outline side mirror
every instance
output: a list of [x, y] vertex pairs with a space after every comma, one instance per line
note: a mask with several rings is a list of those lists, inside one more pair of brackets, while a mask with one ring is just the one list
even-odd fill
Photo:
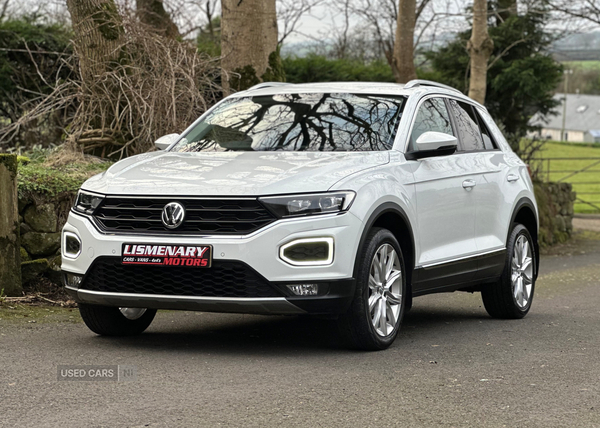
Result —
[[180, 134], [172, 133], [174, 134], [169, 134], [161, 137], [155, 141], [155, 146], [160, 150], [164, 150], [166, 149], [174, 142], [180, 137]]
[[414, 160], [427, 157], [439, 156], [453, 154], [456, 150], [458, 141], [456, 137], [445, 133], [430, 131], [420, 134], [415, 143], [416, 147], [416, 151], [406, 154], [405, 157], [410, 160]]

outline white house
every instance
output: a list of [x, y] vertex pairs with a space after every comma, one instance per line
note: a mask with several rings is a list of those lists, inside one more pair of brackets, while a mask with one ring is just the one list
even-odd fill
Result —
[[[549, 116], [543, 121], [537, 114], [532, 117], [530, 124], [542, 127], [539, 136], [543, 138], [560, 141], [561, 140], [572, 142], [600, 143], [600, 96], [592, 95], [566, 94], [566, 110], [563, 104], [565, 98], [565, 94], [556, 94], [553, 98], [561, 103], [555, 109], [557, 115]], [[561, 136], [564, 127], [564, 138]], [[563, 120], [563, 112], [567, 113]]]

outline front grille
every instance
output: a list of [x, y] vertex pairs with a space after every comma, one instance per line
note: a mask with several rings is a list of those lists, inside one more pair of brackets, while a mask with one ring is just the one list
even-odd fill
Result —
[[81, 288], [88, 290], [104, 292], [150, 294], [157, 295], [220, 297], [245, 297], [249, 298], [274, 297], [283, 296], [266, 279], [244, 263], [232, 261], [222, 261], [214, 260], [211, 268], [166, 267], [160, 266], [121, 265], [120, 258], [108, 257], [103, 257], [96, 260], [85, 277]]
[[[257, 199], [197, 199], [175, 198], [150, 198], [105, 197], [94, 214], [94, 218], [102, 231], [120, 233], [187, 234], [205, 234], [216, 235], [239, 234], [249, 234], [276, 220], [275, 216], [270, 213]], [[161, 216], [164, 206], [170, 202], [178, 202], [185, 207], [185, 218], [182, 224], [175, 229], [167, 229], [162, 222]]]

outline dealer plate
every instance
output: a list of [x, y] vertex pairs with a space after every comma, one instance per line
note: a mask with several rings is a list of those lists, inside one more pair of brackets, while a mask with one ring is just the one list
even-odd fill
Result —
[[211, 267], [212, 261], [212, 245], [176, 245], [134, 244], [126, 243], [122, 245], [122, 264], [128, 265], [145, 265], [191, 267], [207, 268]]

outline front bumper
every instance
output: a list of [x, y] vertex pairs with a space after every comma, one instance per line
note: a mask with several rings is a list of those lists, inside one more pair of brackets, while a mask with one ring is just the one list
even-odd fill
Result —
[[[100, 233], [88, 218], [71, 212], [63, 231], [63, 251], [62, 268], [64, 272], [83, 276], [83, 282], [77, 287], [67, 286], [67, 292], [79, 303], [126, 307], [143, 307], [159, 309], [176, 309], [221, 312], [274, 314], [330, 314], [341, 313], [348, 308], [354, 294], [353, 268], [362, 223], [351, 213], [278, 221], [250, 235], [237, 237], [221, 236], [176, 236], [120, 235]], [[171, 286], [165, 290], [155, 287], [149, 292], [138, 279], [136, 287], [130, 289], [127, 281], [118, 287], [89, 287], [89, 274], [95, 275], [93, 267], [105, 259], [117, 260], [120, 265], [122, 243], [153, 244], [212, 245], [214, 264], [236, 263], [246, 265], [274, 290], [273, 294], [247, 296], [221, 294], [217, 291], [221, 283], [218, 276], [211, 279], [214, 286], [209, 294], [184, 292], [175, 288], [178, 280], [171, 277], [166, 270], [153, 270]], [[331, 237], [334, 241], [334, 255], [332, 263], [326, 266], [292, 266], [279, 258], [279, 248], [293, 239]], [[76, 233], [82, 241], [81, 255], [73, 259], [64, 256], [64, 232]], [[295, 296], [286, 285], [299, 283], [318, 283], [320, 292], [315, 296]], [[107, 284], [113, 284], [120, 276], [103, 276]], [[204, 268], [194, 271], [201, 275]], [[116, 268], [106, 272], [116, 272]]]
[[[65, 284], [65, 291], [78, 303], [82, 303], [107, 306], [152, 308], [156, 309], [187, 310], [208, 312], [241, 313], [276, 315], [311, 314], [320, 314], [324, 315], [341, 314], [349, 308], [355, 291], [355, 283], [353, 279], [319, 284], [321, 292], [318, 296], [303, 297], [297, 296], [273, 297], [218, 297], [133, 293], [111, 292], [97, 291], [71, 287]], [[283, 284], [273, 284], [274, 287], [282, 288]]]

